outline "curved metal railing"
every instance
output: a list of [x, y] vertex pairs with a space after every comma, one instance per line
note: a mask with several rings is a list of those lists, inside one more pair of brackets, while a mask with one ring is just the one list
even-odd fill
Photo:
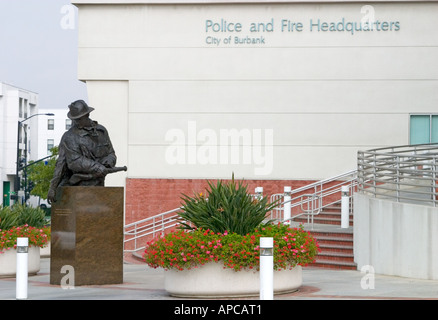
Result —
[[438, 144], [423, 144], [419, 145], [409, 145], [376, 149], [358, 152], [358, 191], [379, 198], [387, 198], [399, 202], [405, 202], [416, 203], [426, 205], [437, 206], [438, 186], [437, 182], [438, 176], [437, 168], [438, 162]]

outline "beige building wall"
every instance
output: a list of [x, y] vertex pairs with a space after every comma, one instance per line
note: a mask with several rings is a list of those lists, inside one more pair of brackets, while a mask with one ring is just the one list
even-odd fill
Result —
[[[395, 1], [315, 3], [311, 1], [272, 3], [265, 1], [238, 3], [223, 1], [196, 1], [168, 4], [145, 1], [103, 1], [75, 0], [79, 10], [79, 78], [87, 83], [90, 105], [96, 108], [92, 116], [107, 127], [119, 158], [118, 165], [128, 165], [128, 173], [118, 173], [107, 178], [109, 184], [120, 185], [127, 178], [229, 178], [233, 172], [241, 179], [321, 179], [355, 169], [357, 150], [409, 143], [409, 114], [414, 113], [434, 113], [438, 108], [438, 1], [399, 2]], [[362, 23], [373, 22], [373, 31], [354, 31]], [[238, 143], [229, 137], [240, 138]]]

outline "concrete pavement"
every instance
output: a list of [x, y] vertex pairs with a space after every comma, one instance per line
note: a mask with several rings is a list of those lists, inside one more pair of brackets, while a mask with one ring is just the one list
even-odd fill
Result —
[[[307, 267], [303, 269], [303, 284], [299, 291], [289, 294], [274, 296], [275, 300], [356, 300], [367, 300], [431, 299], [438, 300], [438, 280], [421, 280], [391, 276], [366, 274], [359, 271], [326, 269]], [[37, 275], [29, 277], [28, 300], [183, 300], [168, 295], [164, 288], [164, 271], [160, 269], [152, 269], [140, 262], [131, 261], [124, 263], [124, 283], [115, 285], [89, 286], [82, 286], [71, 289], [64, 289], [59, 286], [49, 285], [49, 276], [50, 258], [41, 258], [41, 271]], [[15, 278], [2, 278], [0, 282], [0, 300], [8, 299], [15, 300]], [[257, 300], [257, 298], [250, 298], [246, 300]]]

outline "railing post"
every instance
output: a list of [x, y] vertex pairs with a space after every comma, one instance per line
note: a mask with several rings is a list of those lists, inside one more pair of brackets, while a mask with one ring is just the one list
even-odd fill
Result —
[[397, 202], [400, 202], [400, 156], [396, 155], [396, 190], [396, 198]]
[[342, 194], [341, 203], [341, 228], [348, 228], [349, 226], [349, 204], [350, 200], [349, 193], [349, 187], [347, 186], [342, 186], [341, 189], [341, 196]]
[[137, 223], [135, 223], [134, 228], [135, 226], [134, 239], [134, 248], [136, 251], [137, 247]]
[[263, 197], [263, 187], [256, 187], [255, 190], [255, 195], [258, 200], [261, 200]]
[[374, 197], [377, 197], [377, 184], [376, 186], [377, 173], [376, 168], [377, 166], [376, 153], [374, 153], [374, 157], [373, 170], [373, 179], [374, 193]]
[[285, 186], [284, 189], [284, 196], [283, 201], [284, 199], [283, 212], [283, 220], [288, 221], [285, 223], [291, 224], [290, 217], [291, 219], [291, 187], [289, 186]]
[[432, 195], [434, 207], [438, 206], [437, 205], [438, 196], [437, 193], [438, 190], [437, 185], [437, 158], [435, 155], [433, 158], [433, 183], [432, 181], [433, 190]]

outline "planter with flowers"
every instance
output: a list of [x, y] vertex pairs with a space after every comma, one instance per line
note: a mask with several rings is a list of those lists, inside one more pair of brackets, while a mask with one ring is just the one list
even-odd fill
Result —
[[41, 247], [40, 248], [40, 257], [43, 258], [48, 258], [50, 257], [51, 249], [51, 230], [50, 226], [45, 226], [47, 227], [42, 228], [42, 232], [43, 231], [47, 238], [47, 244]]
[[279, 204], [269, 203], [267, 198], [254, 199], [247, 191], [247, 187], [240, 183], [236, 184], [233, 178], [231, 182], [225, 183], [218, 181], [216, 185], [210, 184], [206, 195], [201, 194], [190, 197], [184, 195], [182, 199], [181, 228], [148, 242], [144, 257], [150, 267], [165, 269], [165, 288], [171, 295], [186, 297], [224, 297], [255, 296], [259, 294], [259, 237], [274, 237], [274, 294], [296, 291], [302, 285], [301, 266], [313, 262], [319, 249], [314, 238], [301, 228], [292, 228], [285, 224], [265, 220], [268, 213]]
[[40, 249], [46, 246], [48, 242], [47, 228], [44, 227], [44, 212], [39, 209], [33, 208], [29, 208], [19, 205], [15, 205], [11, 208], [7, 207], [0, 209], [0, 277], [14, 277], [16, 273], [16, 254], [17, 238], [22, 237], [27, 237], [29, 242], [28, 257], [28, 272], [30, 275], [35, 274], [40, 270]]

